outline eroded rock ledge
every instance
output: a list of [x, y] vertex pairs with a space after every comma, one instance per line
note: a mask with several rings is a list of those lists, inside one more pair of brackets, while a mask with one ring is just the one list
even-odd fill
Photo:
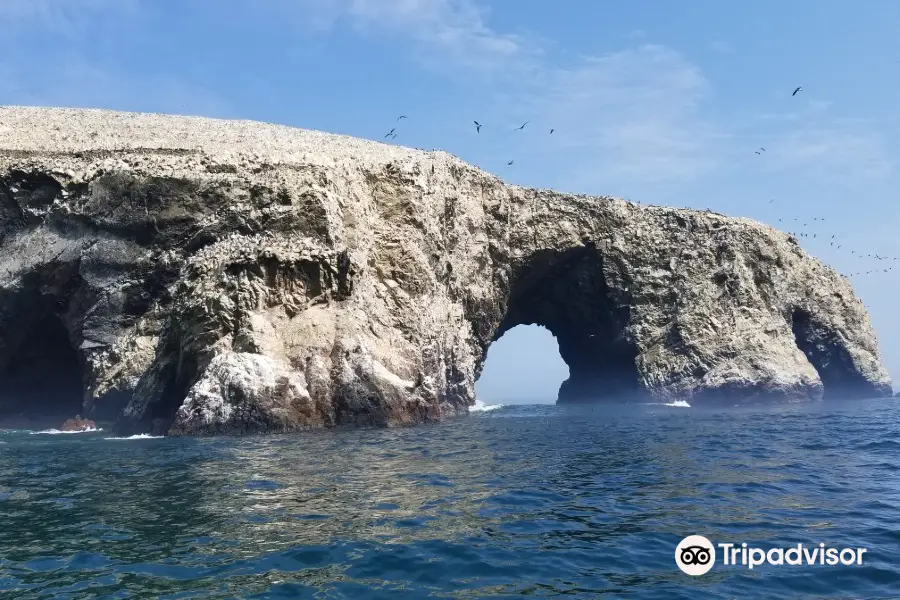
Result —
[[621, 397], [685, 398], [693, 402], [817, 399], [827, 395], [868, 396], [889, 394], [890, 384], [867, 312], [845, 279], [801, 250], [788, 235], [751, 220], [681, 209], [643, 206], [612, 198], [575, 196], [512, 186], [443, 152], [425, 152], [346, 137], [257, 123], [97, 111], [0, 107], [0, 412], [35, 411], [116, 419], [120, 431], [195, 434], [283, 431], [312, 427], [417, 423], [463, 412], [474, 402], [474, 385], [490, 343], [518, 323], [538, 323], [553, 331], [571, 374], [560, 390], [559, 402]]

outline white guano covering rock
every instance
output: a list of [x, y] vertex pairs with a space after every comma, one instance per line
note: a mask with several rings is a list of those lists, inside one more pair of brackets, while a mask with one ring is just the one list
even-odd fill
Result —
[[248, 353], [224, 352], [213, 359], [197, 382], [190, 389], [185, 400], [176, 413], [172, 428], [174, 432], [185, 431], [210, 434], [260, 428], [270, 431], [288, 431], [322, 423], [311, 423], [308, 419], [315, 411], [314, 403], [307, 389], [304, 376], [266, 356]]
[[[444, 152], [427, 152], [348, 137], [252, 122], [87, 110], [1, 107], [0, 128], [0, 368], [11, 361], [36, 318], [60, 319], [85, 371], [85, 412], [114, 406], [122, 433], [213, 434], [355, 425], [413, 424], [467, 412], [489, 343], [517, 324], [537, 323], [552, 330], [571, 375], [559, 391], [559, 402], [646, 398], [740, 403], [881, 395], [891, 390], [868, 315], [846, 279], [802, 250], [791, 236], [752, 220], [684, 209], [640, 205], [614, 198], [578, 196], [512, 186]], [[29, 300], [37, 295], [54, 301], [39, 305]]]

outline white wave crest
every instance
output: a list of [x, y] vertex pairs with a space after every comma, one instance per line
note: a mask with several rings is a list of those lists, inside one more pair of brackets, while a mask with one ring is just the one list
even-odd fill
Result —
[[42, 434], [47, 435], [71, 434], [86, 433], [90, 433], [103, 431], [102, 428], [86, 428], [86, 429], [70, 431], [64, 431], [56, 429], [49, 429], [47, 430], [28, 432], [32, 435]]
[[125, 437], [104, 437], [103, 440], [126, 440], [149, 439], [161, 439], [166, 436], [155, 436], [148, 434], [144, 433], [142, 434], [137, 434]]
[[499, 409], [504, 407], [505, 405], [501, 404], [491, 405], [484, 405], [481, 401], [476, 399], [475, 404], [471, 407], [469, 409], [470, 412], [487, 412]]
[[665, 406], [676, 407], [690, 408], [691, 407], [689, 403], [683, 400], [676, 400], [670, 403], [664, 403]]

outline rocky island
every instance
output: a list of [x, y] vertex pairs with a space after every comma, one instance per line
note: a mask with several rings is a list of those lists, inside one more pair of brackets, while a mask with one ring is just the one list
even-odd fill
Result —
[[467, 412], [489, 345], [516, 324], [541, 324], [554, 334], [571, 375], [559, 390], [559, 403], [646, 398], [738, 403], [889, 395], [891, 388], [867, 311], [845, 278], [804, 252], [789, 235], [752, 220], [684, 209], [641, 205], [610, 197], [587, 197], [513, 186], [444, 152], [427, 152], [348, 137], [259, 123], [91, 110], [0, 107], [0, 413], [80, 415], [115, 421], [120, 433], [212, 434], [287, 431], [313, 427], [414, 424]]

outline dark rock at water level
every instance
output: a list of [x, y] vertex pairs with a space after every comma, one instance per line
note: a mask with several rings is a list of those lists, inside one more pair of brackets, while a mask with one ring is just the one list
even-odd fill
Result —
[[75, 432], [88, 431], [97, 429], [97, 424], [92, 420], [83, 418], [79, 415], [75, 417], [67, 420], [60, 426], [60, 431], [71, 432]]
[[358, 139], [256, 123], [82, 110], [3, 108], [0, 119], [0, 412], [49, 412], [116, 420], [119, 431], [200, 434], [287, 431], [312, 427], [411, 424], [467, 412], [489, 344], [515, 325], [537, 323], [554, 333], [571, 374], [559, 391], [560, 403], [643, 396], [701, 402], [816, 399], [833, 395], [859, 397], [889, 394], [890, 384], [867, 312], [846, 279], [803, 252], [789, 236], [755, 221], [681, 209], [645, 206], [613, 198], [576, 196], [512, 186], [443, 152], [423, 152]]

